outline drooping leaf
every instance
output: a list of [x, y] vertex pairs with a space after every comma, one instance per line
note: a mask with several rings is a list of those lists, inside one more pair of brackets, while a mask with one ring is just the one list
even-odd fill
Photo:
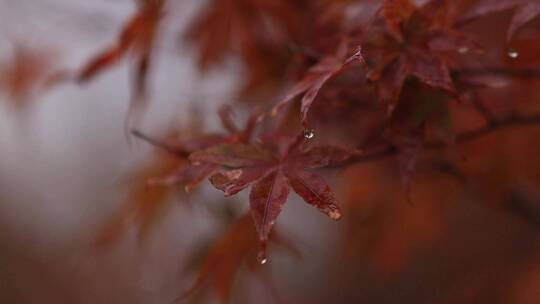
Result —
[[181, 294], [175, 301], [178, 302], [192, 296], [196, 292], [205, 286], [205, 284], [211, 284], [217, 295], [222, 303], [226, 303], [230, 297], [230, 294], [235, 276], [244, 262], [249, 259], [256, 259], [253, 253], [254, 247], [257, 243], [257, 236], [252, 224], [250, 216], [246, 215], [239, 219], [212, 247], [201, 268], [194, 284], [186, 291]]
[[[146, 103], [147, 95], [147, 81], [152, 59], [152, 55], [159, 26], [163, 15], [165, 0], [145, 0], [143, 1], [138, 1], [139, 6], [136, 12], [126, 24], [123, 28], [116, 42], [111, 46], [100, 52], [90, 59], [83, 67], [77, 76], [77, 81], [81, 83], [85, 83], [89, 81], [106, 69], [110, 68], [129, 55], [133, 56], [135, 60], [134, 79], [132, 85], [132, 95], [130, 112], [127, 123], [133, 118], [138, 118], [142, 106]], [[131, 114], [136, 115], [132, 118]]]
[[[252, 216], [248, 213], [237, 219], [227, 231], [213, 244], [204, 260], [193, 285], [186, 291], [181, 294], [176, 300], [176, 303], [191, 297], [197, 292], [206, 287], [212, 289], [216, 294], [220, 303], [227, 303], [230, 301], [231, 293], [235, 279], [241, 270], [243, 265], [247, 265], [246, 269], [250, 271], [250, 274], [262, 276], [264, 284], [272, 284], [268, 277], [268, 274], [264, 272], [260, 261], [257, 260], [257, 247], [258, 239], [256, 230], [252, 222]], [[299, 256], [298, 250], [284, 237], [274, 232], [269, 238], [269, 242], [285, 249], [295, 256]], [[273, 290], [274, 286], [265, 286]]]
[[290, 89], [283, 100], [282, 100], [272, 109], [272, 115], [275, 115], [286, 107], [292, 101], [297, 97], [303, 95], [301, 102], [301, 121], [304, 126], [307, 127], [307, 116], [311, 106], [321, 89], [325, 84], [330, 79], [336, 75], [347, 65], [354, 62], [363, 62], [363, 60], [359, 49], [353, 55], [346, 59], [347, 51], [347, 44], [344, 40], [336, 51], [336, 54], [324, 57], [319, 62], [309, 69], [303, 79]]

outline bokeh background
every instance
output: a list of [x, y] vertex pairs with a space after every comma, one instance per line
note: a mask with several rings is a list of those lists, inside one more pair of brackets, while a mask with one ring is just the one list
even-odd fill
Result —
[[[344, 205], [344, 220], [333, 223], [292, 195], [275, 228], [292, 243], [300, 255], [271, 246], [270, 260], [263, 270], [274, 283], [270, 284], [243, 266], [235, 278], [230, 303], [540, 303], [540, 129], [534, 126], [496, 133], [459, 149], [458, 170], [436, 163], [445, 172], [434, 174], [432, 166], [421, 167], [413, 183], [412, 204], [408, 203], [393, 162], [386, 159], [326, 173]], [[124, 122], [129, 107], [131, 66], [122, 62], [83, 86], [68, 82], [30, 94], [24, 110], [16, 109], [10, 94], [0, 94], [0, 286], [0, 303], [169, 303], [191, 286], [207, 250], [229, 227], [231, 214], [237, 216], [247, 209], [247, 195], [228, 200], [206, 184], [192, 196], [172, 195], [141, 242], [137, 224], [133, 224], [115, 243], [104, 248], [95, 244], [96, 238], [129, 198], [130, 177], [156, 153], [146, 142], [126, 138]], [[112, 42], [136, 7], [132, 0], [0, 0], [0, 63], [12, 63], [20, 47], [34, 53], [46, 63], [64, 70], [78, 69], [88, 58]], [[216, 109], [234, 97], [242, 75], [241, 65], [233, 60], [204, 73], [197, 68], [196, 53], [179, 36], [205, 3], [197, 1], [172, 1], [157, 42], [150, 82], [152, 100], [139, 127], [149, 134], [166, 134], [173, 126], [199, 124], [209, 131], [220, 129]], [[500, 87], [494, 94], [511, 99], [518, 90], [530, 90], [530, 108], [538, 108], [538, 81]], [[538, 35], [522, 39], [529, 65], [540, 63]], [[217, 303], [209, 289], [185, 303]], [[507, 23], [508, 13], [487, 18], [484, 26]], [[472, 126], [480, 118], [465, 114]], [[503, 24], [492, 35], [504, 36]], [[425, 162], [435, 161], [428, 154]]]

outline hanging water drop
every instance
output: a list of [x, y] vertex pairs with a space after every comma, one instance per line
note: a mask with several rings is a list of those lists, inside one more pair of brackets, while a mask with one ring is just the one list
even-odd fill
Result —
[[310, 139], [314, 138], [315, 134], [313, 130], [309, 129], [304, 131], [304, 136], [306, 139]]
[[514, 49], [512, 49], [508, 51], [508, 56], [513, 59], [517, 59], [519, 56], [519, 52]]
[[341, 219], [342, 215], [340, 211], [338, 210], [332, 210], [328, 212], [329, 217], [334, 220], [336, 220], [336, 221]]
[[257, 255], [257, 261], [262, 265], [266, 264], [268, 261], [268, 259], [266, 255], [266, 243], [262, 243], [260, 246], [259, 251]]

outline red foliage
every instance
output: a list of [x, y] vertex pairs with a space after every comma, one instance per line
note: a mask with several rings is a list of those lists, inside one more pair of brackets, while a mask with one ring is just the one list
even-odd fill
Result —
[[239, 144], [224, 144], [190, 154], [190, 159], [195, 162], [213, 163], [225, 166], [232, 169], [227, 171], [213, 175], [210, 180], [215, 187], [221, 190], [228, 196], [233, 195], [253, 184], [250, 196], [250, 206], [260, 240], [264, 243], [268, 238], [270, 231], [276, 220], [287, 198], [290, 186], [308, 203], [319, 209], [333, 219], [337, 220], [342, 217], [335, 197], [330, 188], [319, 175], [305, 170], [335, 165], [346, 160], [355, 153], [340, 148], [328, 146], [320, 146], [309, 149], [305, 148], [305, 135], [301, 135], [285, 147], [273, 146], [268, 142], [266, 147], [257, 145]]
[[[127, 206], [104, 233], [105, 239], [116, 238], [128, 219], [136, 218], [141, 234], [180, 183], [188, 193], [206, 179], [226, 196], [232, 196], [251, 186], [249, 204], [254, 230], [248, 216], [241, 217], [210, 251], [193, 287], [186, 295], [212, 280], [221, 300], [228, 301], [234, 276], [246, 260], [251, 270], [258, 269], [252, 258], [253, 248], [260, 244], [259, 261], [267, 261], [264, 250], [267, 241], [281, 239], [271, 232], [292, 189], [306, 202], [336, 220], [349, 212], [351, 219], [347, 221], [346, 252], [354, 255], [372, 245], [364, 254], [372, 257], [377, 269], [388, 276], [404, 270], [418, 251], [452, 236], [440, 221], [449, 220], [435, 207], [411, 211], [408, 205], [388, 204], [407, 200], [411, 203], [464, 199], [471, 195], [492, 201], [512, 196], [513, 212], [522, 217], [527, 200], [515, 198], [512, 180], [527, 180], [527, 196], [536, 197], [539, 167], [527, 163], [537, 155], [537, 136], [526, 136], [521, 129], [489, 140], [488, 135], [540, 124], [538, 100], [539, 27], [533, 21], [540, 13], [538, 0], [424, 0], [312, 0], [212, 0], [195, 19], [184, 37], [198, 50], [200, 68], [206, 70], [231, 58], [240, 60], [246, 73], [237, 95], [246, 108], [232, 103], [218, 110], [224, 132], [209, 134], [200, 131], [192, 136], [160, 141], [135, 130], [135, 135], [164, 150], [154, 165], [137, 175], [130, 187]], [[146, 82], [159, 25], [167, 8], [165, 0], [142, 0], [135, 15], [125, 24], [116, 43], [91, 59], [77, 77], [82, 85], [132, 52], [137, 62], [134, 100], [145, 100]], [[3, 68], [1, 83], [13, 97], [24, 95], [43, 72], [45, 62], [23, 52], [18, 55], [11, 68]], [[338, 187], [349, 195], [346, 204], [338, 204], [335, 192], [315, 169], [352, 168]], [[491, 13], [513, 10], [505, 38], [492, 35]], [[378, 233], [379, 239], [373, 239], [359, 222], [366, 203], [382, 202], [383, 215], [374, 211], [369, 233]], [[506, 139], [527, 157], [507, 156]], [[245, 127], [239, 128], [233, 111], [248, 117]], [[34, 70], [27, 70], [28, 60], [34, 64]], [[531, 26], [526, 34], [518, 29]], [[507, 47], [508, 40], [512, 40], [513, 50]], [[372, 162], [365, 167], [352, 166]], [[406, 191], [389, 191], [398, 187]], [[500, 204], [492, 209], [503, 210]]]
[[153, 50], [160, 22], [164, 13], [165, 0], [141, 0], [136, 13], [131, 17], [122, 30], [115, 44], [112, 46], [100, 52], [92, 58], [88, 62], [77, 75], [78, 82], [83, 83], [87, 82], [106, 69], [116, 64], [123, 58], [128, 56], [131, 51], [136, 60], [135, 75], [133, 83], [132, 101], [131, 102], [132, 110], [137, 111], [146, 102], [147, 96], [147, 79], [151, 64]]

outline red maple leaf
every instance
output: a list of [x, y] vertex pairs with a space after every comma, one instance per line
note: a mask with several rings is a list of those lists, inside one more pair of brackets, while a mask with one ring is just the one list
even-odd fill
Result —
[[284, 147], [271, 147], [271, 143], [267, 142], [267, 147], [262, 147], [258, 145], [238, 143], [220, 145], [191, 154], [190, 159], [195, 162], [207, 162], [225, 166], [229, 169], [215, 174], [211, 177], [212, 184], [228, 196], [233, 195], [253, 184], [249, 198], [251, 210], [260, 239], [263, 245], [268, 238], [270, 232], [287, 198], [291, 187], [299, 195], [309, 204], [317, 208], [335, 220], [340, 219], [341, 215], [336, 198], [332, 191], [321, 176], [308, 170], [336, 164], [349, 158], [357, 152], [346, 149], [332, 146], [322, 146], [306, 148], [304, 136], [300, 136]]
[[412, 75], [427, 85], [444, 91], [451, 96], [457, 95], [449, 70], [447, 63], [442, 53], [450, 51], [457, 52], [465, 52], [479, 47], [464, 35], [452, 29], [453, 20], [450, 11], [455, 2], [445, 1], [432, 1], [418, 8], [411, 0], [385, 0], [377, 17], [367, 30], [362, 45], [363, 53], [368, 65], [368, 78], [376, 83], [380, 98], [389, 105], [390, 113], [394, 109], [405, 80]]

